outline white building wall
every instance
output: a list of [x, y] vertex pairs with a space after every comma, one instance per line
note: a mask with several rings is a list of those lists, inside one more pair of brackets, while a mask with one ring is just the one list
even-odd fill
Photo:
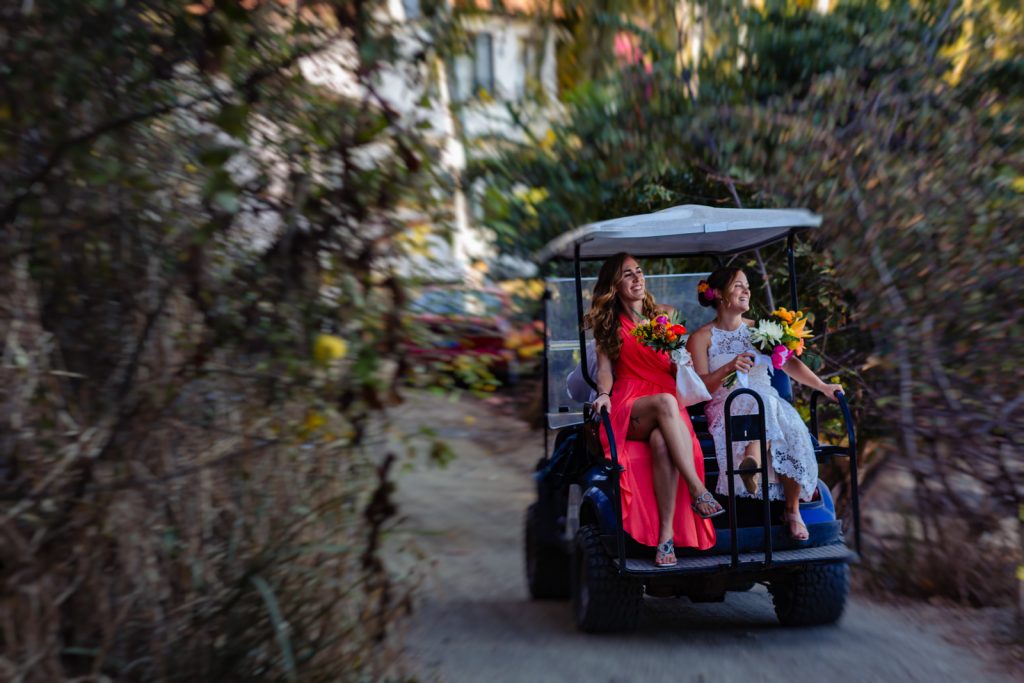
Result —
[[[378, 97], [402, 116], [402, 126], [411, 127], [422, 120], [429, 124], [428, 134], [435, 138], [442, 150], [441, 167], [455, 178], [460, 178], [466, 166], [466, 150], [462, 141], [494, 136], [520, 140], [524, 137], [513, 123], [506, 105], [515, 104], [536, 135], [544, 134], [557, 101], [557, 78], [555, 50], [556, 26], [546, 29], [531, 17], [485, 12], [464, 17], [462, 28], [469, 34], [487, 33], [492, 37], [493, 91], [473, 95], [460, 102], [452, 102], [452, 92], [458, 92], [458, 84], [450, 83], [455, 65], [422, 58], [418, 23], [406, 15], [407, 0], [387, 0], [387, 16], [380, 19], [400, 24], [400, 45], [407, 62], [380, 72], [371, 94], [362, 88], [354, 76], [355, 57], [353, 44], [341, 40], [322, 54], [302, 60], [300, 67], [308, 79], [351, 98]], [[472, 279], [480, 275], [469, 266], [477, 259], [495, 256], [486, 235], [473, 226], [464, 188], [458, 187], [450, 198], [454, 220], [451, 245], [440, 239], [432, 242], [432, 263], [409, 262], [401, 270], [438, 279]], [[542, 109], [535, 106], [527, 89], [539, 86], [549, 105]], [[423, 106], [424, 86], [430, 100]], [[533, 49], [532, 60], [526, 56], [527, 49]]]
[[[513, 124], [508, 108], [509, 103], [519, 106], [530, 105], [532, 98], [524, 97], [527, 83], [536, 81], [548, 102], [554, 104], [557, 100], [557, 76], [555, 56], [556, 27], [552, 26], [546, 31], [535, 19], [496, 14], [469, 16], [463, 20], [463, 28], [470, 34], [486, 33], [492, 36], [494, 91], [461, 103], [459, 115], [465, 137], [469, 139], [495, 135], [521, 140], [522, 136]], [[528, 108], [525, 113], [535, 133], [545, 131], [551, 112]], [[539, 74], [531, 67], [525, 52], [533, 44], [534, 59], [540, 62]]]

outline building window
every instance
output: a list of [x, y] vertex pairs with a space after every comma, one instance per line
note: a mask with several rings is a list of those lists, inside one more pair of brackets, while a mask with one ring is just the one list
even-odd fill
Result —
[[518, 42], [519, 60], [515, 85], [517, 99], [523, 99], [527, 96], [530, 84], [538, 79], [537, 69], [538, 65], [538, 46], [535, 40], [528, 38], [520, 38]]
[[491, 33], [479, 33], [474, 36], [474, 90], [477, 94], [482, 90], [486, 90], [488, 94], [494, 95], [493, 41]]
[[472, 56], [459, 54], [454, 56], [451, 67], [450, 82], [450, 95], [453, 102], [464, 102], [470, 99], [472, 94], [473, 64]]
[[494, 97], [494, 91], [493, 36], [488, 33], [478, 33], [471, 36], [472, 54], [457, 55], [452, 62], [450, 91], [453, 102], [464, 102], [484, 91], [490, 96]]

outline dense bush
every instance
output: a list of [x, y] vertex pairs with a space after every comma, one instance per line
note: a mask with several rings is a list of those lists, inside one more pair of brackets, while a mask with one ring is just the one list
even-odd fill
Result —
[[[426, 29], [420, 61], [403, 62], [392, 30], [378, 21], [384, 2], [89, 2], [5, 3], [1, 12], [0, 201], [4, 237], [0, 252], [0, 475], [0, 678], [48, 683], [84, 676], [122, 680], [363, 680], [395, 674], [388, 626], [404, 606], [407, 586], [393, 584], [381, 561], [380, 536], [393, 512], [381, 408], [394, 398], [396, 350], [402, 327], [403, 285], [395, 273], [410, 215], [441, 226], [445, 180], [413, 114], [400, 114], [374, 89], [381, 73], [404, 63], [421, 86], [435, 60]], [[350, 95], [326, 89], [310, 78], [321, 54], [350, 78]]]
[[[1024, 471], [1018, 456], [1024, 434], [1024, 408], [1018, 381], [1024, 305], [1017, 284], [1022, 262], [1019, 234], [1024, 214], [1024, 149], [1020, 124], [1024, 103], [1016, 74], [1024, 54], [1021, 12], [1002, 3], [890, 3], [883, 12], [874, 3], [844, 2], [822, 15], [786, 2], [768, 2], [761, 9], [716, 11], [718, 3], [697, 3], [707, 20], [701, 60], [682, 69], [671, 44], [646, 50], [644, 59], [624, 65], [610, 82], [583, 81], [568, 97], [568, 112], [546, 140], [476, 164], [476, 172], [492, 182], [487, 204], [491, 224], [505, 248], [530, 250], [570, 227], [591, 220], [684, 204], [809, 207], [826, 217], [820, 234], [799, 246], [803, 304], [817, 313], [815, 346], [824, 352], [824, 372], [839, 374], [853, 393], [865, 447], [868, 505], [910, 517], [873, 517], [880, 581], [922, 594], [940, 593], [979, 603], [1009, 599], [1018, 542], [1013, 521], [1024, 498]], [[781, 253], [765, 250], [747, 259], [748, 268], [779, 297], [784, 267]], [[887, 488], [907, 500], [871, 500], [872, 485], [897, 469], [910, 472], [911, 486]], [[971, 582], [973, 574], [998, 577], [989, 582]], [[970, 557], [971, 571], [953, 571]]]

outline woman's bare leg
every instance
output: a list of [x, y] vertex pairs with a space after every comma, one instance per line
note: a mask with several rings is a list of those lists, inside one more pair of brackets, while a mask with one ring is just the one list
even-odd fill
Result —
[[650, 434], [649, 441], [651, 452], [651, 460], [654, 491], [659, 514], [659, 532], [658, 541], [659, 545], [674, 537], [673, 522], [678, 482], [678, 474], [672, 462], [665, 439], [659, 429], [655, 429]]
[[[802, 540], [807, 538], [805, 530], [800, 529], [800, 523], [790, 520], [789, 515], [800, 515], [800, 486], [798, 482], [788, 477], [778, 475], [778, 480], [782, 484], [785, 496], [786, 524], [789, 528], [791, 534]], [[761, 463], [761, 450], [759, 441], [751, 441], [747, 446], [744, 452], [744, 457], [750, 457], [754, 459], [759, 467]], [[757, 483], [761, 482], [759, 473], [755, 475]], [[768, 446], [770, 451], [771, 445], [769, 441]]]
[[[744, 457], [752, 457], [760, 466], [761, 458], [760, 440], [753, 440], [755, 441], [750, 441], [744, 451]], [[770, 448], [770, 442], [769, 445], [769, 450]]]
[[786, 504], [786, 513], [799, 513], [800, 495], [800, 485], [796, 480], [780, 475], [779, 479], [783, 486], [785, 494]]
[[[752, 467], [760, 467], [761, 463], [761, 455], [760, 440], [749, 441], [744, 451], [744, 456], [740, 462], [740, 469], [748, 469]], [[739, 475], [749, 493], [756, 494], [760, 487], [761, 478], [759, 473], [747, 473]], [[752, 462], [746, 462], [749, 458]], [[770, 450], [770, 442], [768, 446]]]
[[[806, 540], [809, 536], [805, 525], [802, 523], [800, 515], [800, 494], [801, 490], [798, 482], [788, 477], [779, 476], [779, 479], [783, 486], [786, 500], [786, 523], [790, 533], [793, 536], [798, 540]], [[792, 515], [796, 519], [791, 519]]]
[[[639, 398], [633, 404], [630, 419], [630, 426], [627, 438], [633, 440], [646, 440], [656, 427], [660, 430], [668, 448], [672, 462], [685, 481], [691, 495], [695, 499], [706, 491], [703, 481], [697, 475], [695, 466], [691, 434], [685, 427], [679, 413], [679, 408], [674, 395], [663, 393]], [[705, 514], [710, 514], [716, 506], [709, 504], [701, 504]]]

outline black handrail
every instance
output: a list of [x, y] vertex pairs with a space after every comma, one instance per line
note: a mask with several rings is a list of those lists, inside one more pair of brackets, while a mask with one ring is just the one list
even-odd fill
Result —
[[[768, 460], [770, 456], [766, 441], [765, 410], [762, 398], [754, 391], [748, 388], [741, 388], [732, 392], [726, 399], [724, 407], [726, 444], [727, 480], [729, 499], [729, 510], [731, 565], [734, 570], [739, 564], [737, 530], [735, 487], [734, 477], [737, 473], [734, 462], [733, 449], [731, 404], [736, 397], [746, 394], [753, 396], [758, 406], [757, 434], [761, 449], [761, 488], [763, 507], [765, 567], [771, 567], [772, 558], [771, 516], [768, 480]], [[740, 470], [739, 473], [744, 473], [749, 470]]]
[[607, 406], [601, 409], [600, 417], [608, 438], [609, 454], [612, 463], [610, 476], [613, 482], [612, 499], [613, 509], [617, 520], [616, 539], [617, 552], [619, 559], [619, 574], [624, 574], [626, 565], [625, 558], [625, 535], [621, 510], [621, 498], [620, 477], [622, 469], [619, 465], [615, 440]]
[[542, 370], [543, 374], [542, 383], [544, 415], [543, 414], [544, 423], [543, 427], [544, 435], [544, 458], [550, 457], [549, 442], [549, 433], [550, 429], [549, 416], [551, 407], [549, 397], [550, 392], [549, 379], [549, 338], [548, 319], [550, 312], [551, 290], [545, 278], [544, 283], [542, 327], [543, 341], [543, 349]]
[[[850, 462], [850, 488], [855, 546], [858, 554], [861, 554], [861, 538], [859, 492], [859, 486], [857, 464], [857, 447], [854, 422], [844, 393], [841, 391], [836, 394], [837, 401], [844, 420], [847, 432], [848, 444], [847, 454]], [[816, 390], [811, 394], [810, 405], [810, 429], [816, 441], [819, 441], [819, 431], [817, 411], [818, 398], [825, 395], [821, 392]]]

